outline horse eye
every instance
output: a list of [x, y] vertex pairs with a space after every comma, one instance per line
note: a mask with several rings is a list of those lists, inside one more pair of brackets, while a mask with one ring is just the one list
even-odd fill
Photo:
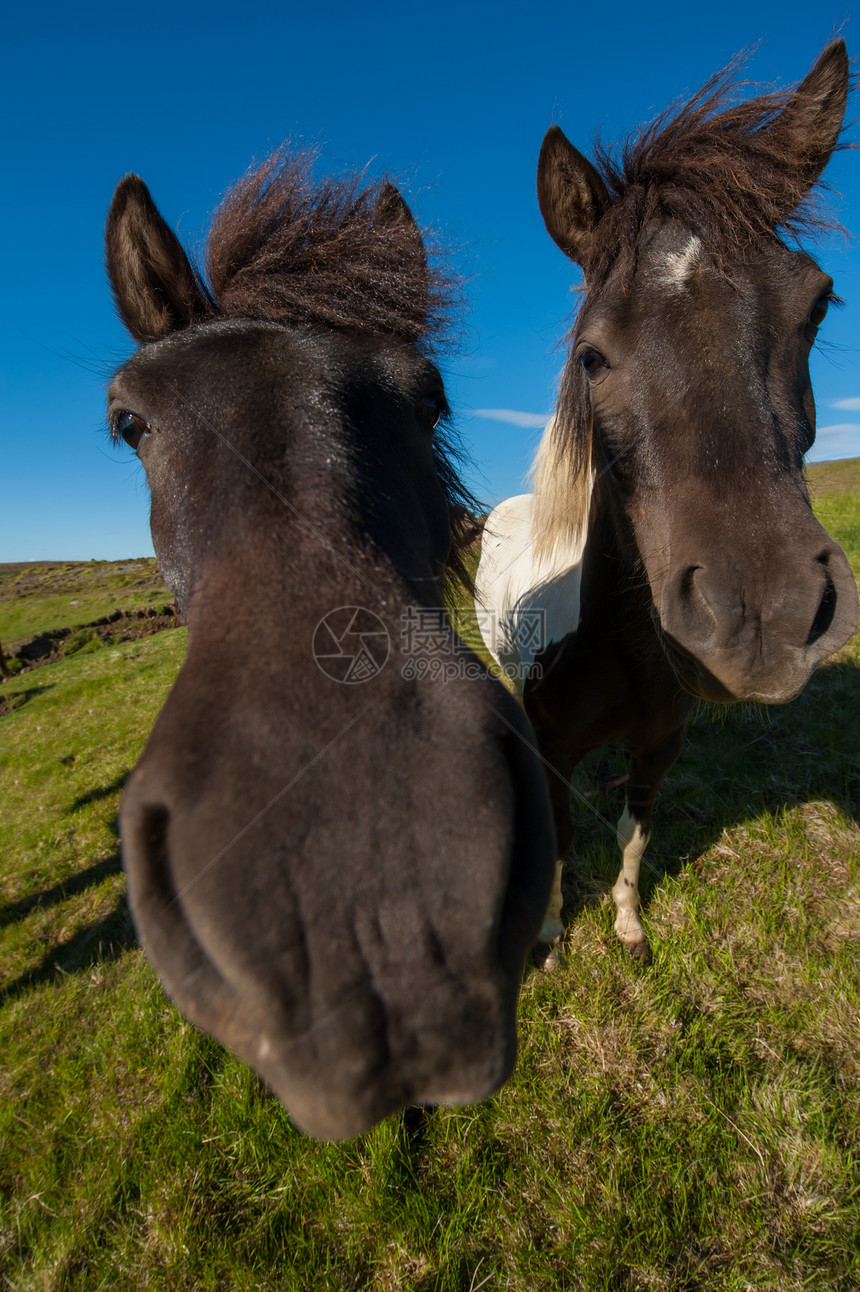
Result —
[[808, 325], [816, 328], [820, 326], [827, 314], [830, 301], [828, 296], [823, 296], [818, 300], [808, 316]]
[[433, 396], [425, 396], [418, 403], [417, 408], [419, 415], [424, 422], [432, 429], [437, 426], [442, 414], [442, 402], [440, 398]]
[[603, 368], [608, 366], [603, 355], [592, 347], [583, 352], [579, 359], [582, 367], [588, 376], [593, 377]]
[[151, 425], [138, 415], [126, 411], [118, 414], [115, 418], [113, 424], [113, 431], [115, 436], [120, 436], [132, 449], [136, 451], [143, 436], [151, 431]]

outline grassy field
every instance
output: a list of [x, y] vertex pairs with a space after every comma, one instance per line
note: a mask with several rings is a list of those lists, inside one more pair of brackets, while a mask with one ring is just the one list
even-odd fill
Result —
[[172, 602], [172, 597], [161, 579], [154, 557], [113, 562], [103, 561], [18, 564], [0, 564], [0, 640], [7, 655], [12, 654], [26, 641], [39, 634], [66, 627], [75, 630], [117, 610], [126, 612]]
[[[704, 1292], [850, 1292], [860, 1280], [860, 637], [817, 674], [799, 701], [778, 710], [700, 711], [686, 751], [661, 796], [643, 891], [654, 963], [644, 970], [627, 961], [614, 940], [608, 887], [617, 869], [613, 824], [621, 808], [621, 789], [606, 789], [623, 765], [616, 749], [595, 755], [576, 780], [577, 848], [566, 869], [567, 962], [552, 975], [530, 974], [521, 996], [519, 1069], [502, 1093], [478, 1107], [409, 1113], [344, 1146], [321, 1145], [302, 1136], [245, 1065], [181, 1020], [137, 947], [125, 906], [115, 823], [121, 789], [183, 657], [182, 629], [123, 644], [99, 645], [16, 677], [0, 686], [0, 781], [3, 787], [3, 862], [0, 886], [0, 1285], [15, 1292], [104, 1289], [475, 1292], [479, 1289]], [[164, 598], [161, 585], [105, 587], [92, 566], [43, 567], [43, 589], [9, 600], [6, 568], [0, 571], [0, 635], [5, 647], [52, 626], [73, 626], [68, 606], [86, 623], [122, 603], [116, 597]], [[812, 469], [816, 508], [860, 571], [860, 462]]]

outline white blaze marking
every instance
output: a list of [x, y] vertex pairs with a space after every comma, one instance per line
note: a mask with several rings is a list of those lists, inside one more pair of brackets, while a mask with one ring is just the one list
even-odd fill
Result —
[[701, 241], [696, 235], [692, 235], [684, 249], [680, 252], [675, 252], [668, 255], [659, 276], [660, 284], [673, 289], [683, 289], [694, 269], [703, 249]]

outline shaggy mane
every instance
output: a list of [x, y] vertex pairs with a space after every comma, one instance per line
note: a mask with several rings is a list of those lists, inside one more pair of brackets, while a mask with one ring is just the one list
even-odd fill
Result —
[[[351, 331], [419, 346], [431, 355], [453, 348], [451, 315], [460, 302], [460, 283], [428, 260], [422, 237], [398, 191], [388, 182], [367, 183], [361, 175], [317, 180], [312, 175], [318, 155], [312, 151], [293, 151], [284, 146], [250, 171], [227, 193], [212, 219], [204, 256], [205, 274], [196, 275], [213, 317], [259, 319], [289, 326], [302, 325]], [[458, 599], [457, 585], [471, 591], [473, 581], [466, 552], [477, 531], [473, 518], [481, 506], [462, 481], [460, 470], [463, 451], [446, 415], [433, 437], [436, 469], [448, 505], [451, 545], [442, 575], [448, 597]]]
[[448, 315], [459, 299], [457, 284], [427, 261], [419, 232], [394, 187], [386, 182], [368, 183], [361, 175], [315, 180], [312, 173], [318, 156], [312, 151], [295, 152], [284, 147], [248, 172], [228, 193], [213, 217], [205, 254], [207, 288], [214, 312], [225, 318], [253, 318], [291, 325], [301, 324], [358, 331], [414, 343], [425, 340], [436, 348], [449, 326]]
[[[806, 135], [794, 128], [804, 103], [802, 87], [767, 92], [746, 100], [734, 101], [746, 84], [736, 78], [747, 57], [741, 55], [712, 77], [686, 104], [665, 110], [653, 122], [619, 144], [606, 146], [596, 138], [593, 162], [612, 200], [595, 230], [585, 276], [589, 289], [602, 284], [619, 258], [629, 274], [644, 227], [656, 214], [690, 224], [719, 262], [742, 256], [753, 244], [773, 237], [799, 243], [803, 237], [844, 229], [821, 209], [819, 198], [826, 185], [819, 182], [821, 146], [813, 131]], [[773, 128], [793, 99], [793, 110]]]
[[530, 473], [533, 492], [532, 529], [536, 559], [548, 565], [568, 554], [580, 558], [584, 547], [593, 481], [590, 459], [590, 447], [584, 460], [578, 436], [560, 431], [557, 412], [545, 427]]

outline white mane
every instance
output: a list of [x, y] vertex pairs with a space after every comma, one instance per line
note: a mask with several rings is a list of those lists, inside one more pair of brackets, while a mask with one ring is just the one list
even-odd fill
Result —
[[555, 414], [545, 428], [529, 475], [533, 488], [533, 544], [537, 558], [551, 562], [558, 552], [581, 552], [586, 534], [594, 477], [589, 453], [584, 465], [578, 467], [574, 450], [574, 436], [566, 434]]

